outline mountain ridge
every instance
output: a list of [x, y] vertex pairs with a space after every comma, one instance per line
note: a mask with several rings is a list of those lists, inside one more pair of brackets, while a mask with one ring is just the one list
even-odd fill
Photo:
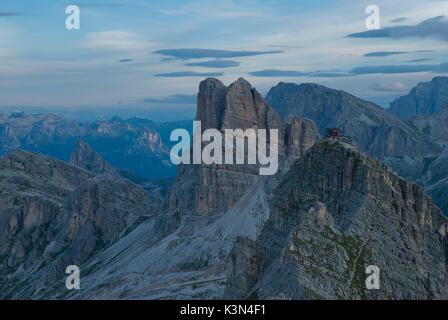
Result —
[[[448, 285], [448, 220], [421, 187], [400, 177], [385, 164], [341, 139], [321, 139], [314, 121], [289, 115], [281, 117], [245, 79], [239, 79], [227, 87], [217, 79], [205, 79], [199, 86], [197, 120], [203, 121], [203, 128], [279, 128], [279, 170], [275, 176], [258, 177], [256, 165], [179, 165], [175, 181], [162, 204], [150, 203], [144, 190], [130, 181], [101, 174], [97, 175], [75, 166], [24, 151], [16, 151], [29, 156], [30, 160], [10, 161], [8, 155], [0, 159], [0, 183], [5, 186], [0, 193], [0, 231], [0, 266], [5, 268], [7, 259], [16, 267], [29, 260], [32, 267], [2, 270], [0, 280], [0, 296], [4, 298], [45, 299], [238, 299], [250, 298], [273, 299], [280, 297], [296, 299], [447, 299]], [[77, 262], [81, 270], [82, 290], [67, 291], [63, 284], [64, 266]], [[53, 216], [62, 217], [49, 227], [41, 223], [35, 229], [20, 229], [25, 220], [19, 215], [20, 208], [42, 208], [30, 210], [49, 222]], [[30, 206], [15, 202], [15, 197], [31, 193], [58, 196], [53, 205]], [[365, 267], [376, 264], [381, 270], [381, 290], [367, 291], [364, 284], [366, 276]], [[43, 240], [34, 250], [22, 243], [26, 238]], [[347, 108], [362, 102], [349, 100], [349, 105], [339, 104], [340, 109]], [[405, 131], [401, 137], [407, 137], [409, 124], [397, 126]], [[30, 174], [28, 166], [43, 177]], [[53, 175], [59, 178], [53, 183], [47, 181]], [[335, 102], [334, 94], [324, 98]], [[383, 115], [395, 123], [393, 115]], [[74, 179], [69, 182], [61, 183], [59, 179]], [[8, 239], [15, 239], [18, 244], [10, 244]], [[357, 124], [369, 122], [363, 117]], [[10, 237], [12, 231], [22, 235]], [[54, 186], [50, 193], [45, 186]], [[41, 221], [35, 217], [30, 221]]]
[[431, 81], [418, 83], [407, 95], [396, 99], [391, 103], [388, 111], [395, 116], [402, 118], [409, 118], [418, 115], [430, 115], [444, 108], [448, 103], [448, 77], [443, 77], [434, 77]]
[[401, 119], [395, 117], [385, 110], [371, 102], [365, 101], [343, 91], [328, 88], [324, 86], [315, 84], [304, 84], [280, 83], [269, 91], [266, 97], [268, 103], [283, 116], [289, 114], [300, 116], [314, 121], [319, 129], [320, 134], [324, 136], [326, 128], [336, 127], [342, 129], [345, 135], [353, 140], [361, 150], [377, 158], [390, 166], [405, 178], [412, 178], [423, 166], [425, 157], [437, 156], [441, 153], [442, 148], [433, 137], [422, 134], [414, 127]]

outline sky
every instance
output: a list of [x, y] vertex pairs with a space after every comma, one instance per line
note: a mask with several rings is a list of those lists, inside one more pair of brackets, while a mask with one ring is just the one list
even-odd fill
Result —
[[[394, 98], [405, 94], [418, 83], [448, 73], [448, 1], [444, 0], [295, 0], [182, 1], [178, 0], [149, 1], [139, 0], [114, 1], [98, 0], [68, 1], [62, 0], [0, 0], [0, 112], [9, 108], [87, 110], [97, 113], [107, 109], [124, 110], [146, 109], [157, 120], [176, 120], [193, 118], [195, 114], [195, 99], [200, 81], [207, 77], [217, 77], [227, 85], [243, 76], [263, 95], [279, 82], [316, 83], [343, 90], [386, 107]], [[66, 8], [70, 5], [77, 5], [80, 10], [80, 30], [66, 29]], [[375, 4], [380, 10], [380, 30], [368, 30], [365, 24], [368, 15], [365, 8]]]

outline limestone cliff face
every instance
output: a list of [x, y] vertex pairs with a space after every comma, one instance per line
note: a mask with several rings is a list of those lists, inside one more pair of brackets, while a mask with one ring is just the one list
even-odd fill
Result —
[[389, 112], [394, 115], [401, 118], [409, 118], [418, 115], [427, 115], [435, 113], [445, 107], [448, 103], [448, 77], [436, 77], [428, 82], [422, 82], [412, 89], [408, 95], [395, 99], [390, 105]]
[[[78, 186], [94, 176], [93, 174], [62, 162], [21, 150], [17, 150], [13, 153], [7, 155], [0, 159], [0, 241], [0, 251], [1, 267], [10, 271], [16, 269], [21, 265], [25, 268], [39, 261], [46, 247], [58, 233], [57, 226], [68, 216], [64, 215], [63, 207], [64, 201], [75, 191]], [[2, 270], [2, 274], [8, 274], [7, 270]]]
[[[386, 166], [346, 144], [323, 141], [310, 149], [294, 166], [279, 186], [271, 195], [271, 215], [258, 238], [253, 240], [242, 238], [237, 241], [230, 255], [229, 270], [225, 298], [236, 298], [257, 297], [261, 299], [286, 297], [296, 299], [411, 299], [448, 299], [448, 242], [447, 237], [448, 221], [419, 186], [400, 178]], [[380, 290], [367, 290], [365, 284], [365, 268], [373, 264], [380, 268]]]
[[198, 98], [197, 120], [202, 121], [202, 130], [213, 128], [220, 130], [229, 129], [240, 129], [245, 130], [249, 128], [258, 129], [274, 129], [283, 130], [283, 124], [280, 117], [264, 100], [252, 85], [241, 77], [228, 87], [225, 87], [221, 81], [212, 77], [201, 82]]
[[435, 138], [439, 141], [443, 143], [448, 143], [448, 101], [445, 106], [438, 111], [430, 115], [418, 115], [413, 117], [406, 120], [410, 125], [417, 127], [422, 134], [430, 135]]
[[444, 212], [447, 217], [448, 215], [448, 197], [446, 196], [448, 188], [448, 105], [438, 111], [429, 115], [418, 115], [405, 120], [410, 124], [415, 127], [420, 131], [422, 135], [430, 135], [435, 138], [438, 143], [444, 148], [443, 152], [437, 156], [427, 156], [424, 160], [424, 164], [415, 176], [414, 180], [424, 187], [425, 191], [432, 197], [434, 201]]
[[269, 91], [266, 100], [281, 116], [294, 115], [314, 120], [322, 136], [326, 128], [333, 127], [341, 128], [346, 136], [352, 139], [359, 147], [363, 151], [373, 156], [391, 166], [401, 175], [407, 178], [413, 177], [423, 165], [423, 158], [438, 155], [441, 151], [441, 147], [432, 137], [422, 134], [414, 127], [402, 120], [395, 117], [382, 108], [370, 102], [360, 99], [345, 92], [327, 88], [316, 84], [306, 84], [280, 83]]
[[111, 176], [97, 176], [76, 166], [20, 149], [0, 159], [0, 288], [0, 297], [6, 298], [12, 294], [19, 298], [22, 290], [27, 290], [26, 279], [39, 270], [38, 284], [53, 283], [63, 277], [67, 265], [74, 264], [79, 265], [93, 254], [116, 241], [150, 206], [145, 190], [127, 180], [121, 179]]
[[85, 142], [79, 139], [76, 146], [74, 151], [71, 155], [70, 159], [70, 163], [89, 171], [97, 175], [108, 175], [116, 177], [119, 177], [119, 174], [117, 170], [107, 162]]
[[[279, 133], [279, 147], [280, 161], [300, 157], [306, 149], [312, 146], [319, 138], [317, 129], [312, 121], [295, 117], [290, 117], [284, 120], [268, 105], [257, 91], [245, 80], [241, 78], [227, 87], [217, 79], [210, 78], [200, 82], [198, 98], [197, 120], [201, 121], [203, 131], [210, 128], [214, 128], [224, 132], [225, 129], [277, 129]], [[179, 165], [176, 181], [167, 198], [165, 205], [168, 211], [192, 212], [199, 214], [207, 214], [225, 211], [230, 208], [252, 187], [262, 181], [258, 171], [258, 165]]]

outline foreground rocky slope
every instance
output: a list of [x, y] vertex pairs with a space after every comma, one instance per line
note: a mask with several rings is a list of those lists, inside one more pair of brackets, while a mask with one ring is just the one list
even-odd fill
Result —
[[[232, 250], [225, 298], [235, 298], [258, 297], [262, 299], [284, 296], [295, 299], [311, 298], [338, 299], [448, 299], [448, 243], [447, 239], [448, 221], [419, 186], [400, 178], [386, 166], [344, 143], [324, 141], [311, 148], [304, 157], [297, 162], [278, 188], [272, 192], [270, 216], [256, 240], [240, 238]], [[365, 270], [368, 265], [377, 265], [381, 272], [381, 286], [379, 290], [367, 290], [365, 284]]]
[[129, 227], [148, 210], [150, 204], [145, 191], [127, 180], [103, 175], [96, 176], [92, 173], [64, 162], [19, 149], [0, 159], [0, 268], [1, 272], [0, 283], [0, 298], [28, 298], [32, 292], [46, 289], [50, 285], [60, 280], [65, 271], [65, 267], [72, 264], [79, 265], [96, 253], [118, 240]]

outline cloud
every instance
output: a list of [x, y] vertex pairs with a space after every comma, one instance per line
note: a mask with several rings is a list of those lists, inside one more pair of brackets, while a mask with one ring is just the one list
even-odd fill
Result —
[[267, 69], [261, 71], [249, 72], [250, 75], [257, 77], [296, 77], [305, 76], [308, 74], [303, 72], [288, 70]]
[[329, 72], [323, 71], [307, 72], [303, 72], [292, 70], [285, 70], [269, 69], [259, 71], [249, 72], [249, 75], [257, 77], [326, 77], [330, 78], [350, 76], [351, 74], [344, 72]]
[[199, 73], [191, 71], [181, 71], [179, 72], [165, 73], [155, 74], [156, 77], [218, 77], [224, 75], [223, 73]]
[[265, 17], [266, 13], [261, 11], [257, 11], [254, 6], [246, 7], [232, 1], [190, 1], [189, 3], [185, 4], [178, 8], [174, 9], [160, 9], [159, 12], [169, 15], [200, 15], [202, 16], [223, 19], [229, 19], [253, 17]]
[[405, 54], [414, 53], [428, 53], [435, 52], [432, 50], [421, 50], [417, 51], [385, 51], [371, 52], [364, 55], [364, 57], [387, 57], [393, 55]]
[[387, 65], [383, 66], [364, 66], [353, 68], [350, 73], [357, 75], [374, 74], [387, 74], [408, 73], [423, 72], [434, 71], [437, 66], [435, 65]]
[[448, 20], [443, 16], [439, 16], [424, 21], [417, 25], [413, 26], [404, 26], [390, 27], [381, 29], [365, 31], [365, 32], [349, 34], [347, 37], [356, 38], [396, 38], [415, 37], [428, 38], [426, 37], [437, 38], [448, 42]]
[[100, 7], [115, 8], [120, 7], [124, 7], [124, 5], [120, 4], [112, 4], [114, 3], [106, 4], [102, 4], [84, 3], [78, 3], [74, 5], [77, 5], [79, 7], [89, 7], [93, 8]]
[[391, 52], [385, 51], [380, 51], [378, 52], [371, 52], [364, 55], [364, 57], [387, 57], [387, 56], [403, 54], [407, 53], [409, 52], [397, 51], [393, 51], [395, 52], [389, 51]]
[[400, 81], [389, 83], [391, 82], [378, 82], [374, 84], [373, 89], [377, 91], [389, 92], [390, 91], [408, 91], [408, 89], [405, 84], [404, 84]]
[[433, 59], [422, 58], [424, 59], [417, 59], [407, 61], [410, 63], [415, 63], [429, 61]]
[[134, 59], [122, 59], [118, 61], [121, 63], [131, 62], [135, 60]]
[[132, 32], [125, 31], [119, 30], [114, 30], [112, 31], [95, 32], [87, 35], [87, 41], [83, 45], [83, 47], [91, 50], [103, 52], [119, 52], [141, 50], [147, 50], [150, 46], [148, 42], [140, 36]]
[[351, 74], [344, 72], [313, 72], [307, 74], [307, 77], [326, 77], [331, 78], [342, 77], [346, 77], [351, 75]]
[[1, 12], [0, 10], [0, 17], [16, 16], [22, 15], [21, 13], [15, 12]]
[[178, 94], [176, 95], [171, 95], [164, 99], [147, 99], [143, 100], [144, 102], [159, 103], [165, 103], [186, 104], [196, 104], [197, 102], [197, 95], [186, 95]]
[[231, 60], [220, 60], [216, 59], [216, 60], [202, 62], [188, 63], [187, 62], [186, 66], [196, 66], [214, 68], [226, 68], [239, 66], [240, 64], [239, 62]]
[[317, 71], [304, 73], [304, 72], [289, 70], [279, 70], [271, 69], [253, 72], [249, 72], [249, 75], [260, 77], [323, 77], [332, 78], [353, 76], [375, 74], [389, 74], [412, 73], [425, 72], [444, 73], [448, 72], [448, 62], [440, 64], [414, 65], [394, 65], [372, 66], [362, 66], [354, 68], [348, 72], [333, 72]]
[[393, 19], [389, 22], [394, 23], [398, 23], [403, 22], [408, 19], [404, 17], [400, 17], [398, 18]]
[[186, 60], [190, 59], [211, 58], [228, 58], [243, 57], [270, 54], [282, 53], [284, 51], [263, 51], [265, 52], [257, 51], [239, 51], [221, 50], [209, 49], [187, 48], [182, 48], [180, 49], [167, 49], [154, 51], [153, 54], [158, 54], [172, 58]]

